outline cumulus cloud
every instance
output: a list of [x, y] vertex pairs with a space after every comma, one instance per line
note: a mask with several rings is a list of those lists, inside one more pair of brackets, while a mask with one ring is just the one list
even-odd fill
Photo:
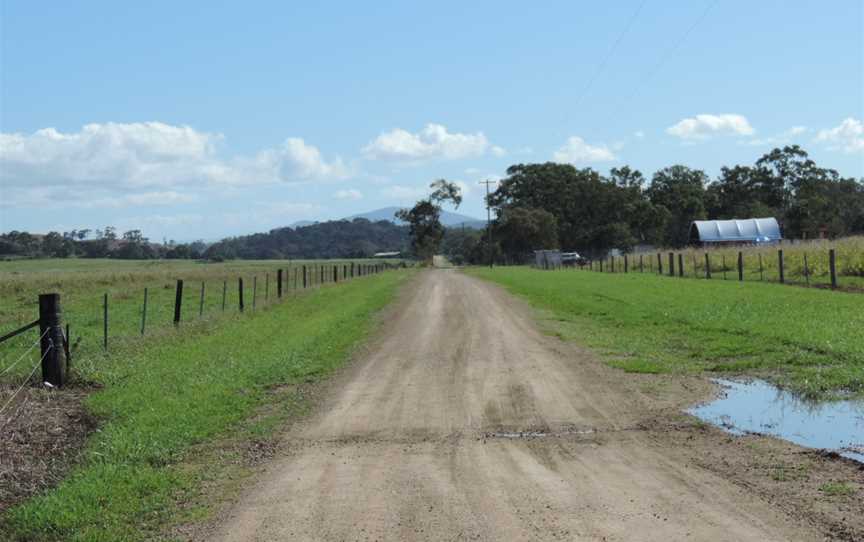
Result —
[[617, 159], [613, 151], [605, 145], [591, 145], [587, 143], [581, 138], [577, 136], [573, 136], [568, 138], [567, 142], [554, 153], [553, 157], [556, 162], [563, 163], [575, 163], [602, 162], [613, 161]]
[[714, 135], [738, 135], [749, 136], [755, 133], [747, 118], [738, 114], [700, 114], [693, 117], [683, 119], [666, 130], [667, 133], [685, 140], [699, 140], [706, 139]]
[[759, 138], [755, 138], [745, 141], [746, 145], [757, 146], [772, 146], [785, 145], [793, 142], [795, 138], [799, 137], [811, 130], [804, 126], [793, 126], [793, 127], [778, 134], [770, 137]]
[[346, 178], [350, 172], [340, 159], [326, 160], [318, 149], [299, 138], [288, 138], [279, 146], [262, 150], [251, 156], [221, 157], [218, 151], [224, 138], [221, 134], [198, 131], [188, 126], [175, 126], [158, 122], [87, 124], [77, 132], [63, 133], [53, 128], [42, 129], [30, 134], [0, 132], [0, 168], [3, 172], [4, 199], [28, 200], [37, 197], [58, 197], [73, 191], [75, 199], [94, 199], [93, 206], [114, 206], [186, 203], [193, 196], [183, 196], [182, 189], [200, 189], [262, 183], [301, 182]]
[[353, 189], [342, 189], [344, 190], [339, 190], [334, 193], [334, 198], [342, 200], [358, 200], [363, 198], [363, 194], [359, 190]]
[[485, 135], [481, 131], [474, 134], [450, 133], [442, 124], [429, 124], [419, 132], [411, 133], [401, 128], [397, 128], [381, 134], [361, 150], [365, 157], [376, 160], [419, 161], [431, 159], [456, 159], [482, 155], [489, 151], [498, 156], [503, 155], [505, 149], [491, 145]]
[[816, 136], [815, 141], [820, 143], [824, 143], [832, 150], [839, 150], [843, 152], [850, 153], [864, 152], [864, 124], [861, 120], [849, 117], [833, 128], [820, 130]]

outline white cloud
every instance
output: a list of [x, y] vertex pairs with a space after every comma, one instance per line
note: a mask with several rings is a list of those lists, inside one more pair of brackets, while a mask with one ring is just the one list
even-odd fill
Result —
[[687, 140], [699, 140], [706, 139], [714, 135], [741, 135], [748, 136], [756, 133], [745, 116], [737, 114], [722, 114], [718, 115], [708, 114], [700, 114], [693, 117], [683, 119], [665, 131], [669, 134]]
[[363, 198], [363, 194], [359, 190], [353, 189], [342, 189], [344, 190], [339, 190], [334, 193], [334, 198], [342, 200], [358, 200]]
[[400, 185], [392, 185], [381, 190], [380, 193], [384, 197], [400, 201], [415, 200], [423, 198], [429, 194], [429, 191], [427, 187], [415, 187]]
[[841, 122], [841, 124], [833, 128], [820, 130], [814, 141], [827, 144], [828, 148], [832, 150], [839, 150], [848, 153], [864, 152], [864, 124], [861, 120], [850, 117]]
[[492, 154], [497, 157], [502, 157], [506, 155], [507, 153], [506, 149], [496, 145], [492, 145], [491, 150]]
[[431, 159], [456, 159], [474, 156], [480, 156], [490, 151], [496, 154], [505, 152], [502, 148], [491, 145], [482, 132], [473, 134], [451, 133], [441, 124], [429, 124], [418, 133], [411, 133], [401, 128], [397, 128], [381, 134], [361, 150], [368, 159], [407, 161], [419, 161]]
[[556, 162], [563, 163], [576, 163], [599, 162], [613, 161], [617, 159], [613, 151], [605, 145], [591, 145], [587, 143], [581, 138], [577, 136], [573, 136], [568, 138], [567, 142], [554, 153], [553, 157]]
[[751, 146], [772, 146], [783, 145], [791, 143], [796, 138], [806, 133], [811, 130], [804, 126], [794, 126], [789, 129], [782, 132], [774, 136], [762, 138], [753, 138], [742, 142]]
[[252, 156], [222, 157], [217, 153], [224, 137], [219, 134], [198, 131], [188, 126], [175, 126], [159, 122], [87, 124], [78, 132], [63, 133], [53, 128], [42, 129], [30, 134], [0, 133], [0, 169], [3, 173], [4, 200], [30, 201], [41, 198], [44, 203], [52, 197], [59, 203], [71, 193], [73, 199], [95, 200], [91, 206], [130, 206], [189, 202], [191, 197], [182, 194], [184, 188], [199, 190], [251, 184], [286, 182], [304, 182], [345, 178], [351, 173], [339, 157], [327, 162], [318, 149], [299, 138], [288, 138], [282, 145], [262, 150]]
[[632, 135], [638, 139], [643, 139], [645, 136], [645, 132], [641, 130], [638, 130], [632, 134]]

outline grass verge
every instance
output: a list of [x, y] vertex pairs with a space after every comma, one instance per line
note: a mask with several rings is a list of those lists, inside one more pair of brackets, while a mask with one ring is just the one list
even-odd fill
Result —
[[310, 292], [249, 317], [242, 316], [174, 334], [111, 353], [99, 361], [100, 369], [89, 372], [104, 388], [87, 398], [87, 407], [102, 420], [101, 428], [90, 437], [81, 462], [58, 487], [7, 511], [0, 523], [0, 537], [15, 540], [141, 540], [153, 534], [178, 511], [178, 505], [201, 481], [201, 469], [187, 469], [181, 464], [197, 445], [235, 432], [269, 430], [248, 417], [270, 399], [272, 387], [319, 379], [345, 362], [351, 351], [374, 327], [373, 315], [386, 305], [410, 272], [391, 272]]
[[576, 340], [601, 352], [610, 364], [630, 372], [653, 373], [690, 373], [702, 371], [758, 375], [811, 398], [827, 398], [840, 395], [864, 395], [864, 299], [859, 295], [770, 284], [711, 280], [698, 281], [638, 274], [607, 274], [573, 271], [548, 272], [523, 267], [494, 269], [472, 268], [470, 274], [499, 283], [510, 291], [526, 298], [534, 305], [550, 311], [563, 338]]

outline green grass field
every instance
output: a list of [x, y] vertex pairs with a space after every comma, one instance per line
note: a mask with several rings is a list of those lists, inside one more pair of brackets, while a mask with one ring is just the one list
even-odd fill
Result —
[[630, 372], [683, 373], [705, 372], [762, 376], [809, 397], [820, 398], [851, 394], [864, 397], [864, 295], [817, 289], [808, 289], [767, 283], [714, 280], [689, 280], [645, 274], [613, 274], [584, 271], [543, 271], [522, 267], [493, 269], [473, 268], [467, 272], [498, 283], [540, 308], [550, 311], [563, 338], [571, 339], [598, 350], [613, 365]]
[[[334, 260], [318, 261], [239, 260], [220, 263], [204, 263], [187, 260], [74, 259], [0, 260], [0, 335], [38, 318], [38, 294], [52, 292], [60, 293], [64, 319], [71, 327], [72, 342], [79, 341], [79, 355], [88, 356], [101, 350], [103, 338], [103, 295], [108, 294], [109, 318], [109, 348], [136, 342], [140, 335], [145, 287], [148, 295], [146, 333], [159, 333], [173, 327], [173, 311], [177, 278], [184, 280], [182, 322], [186, 326], [199, 320], [212, 320], [236, 313], [239, 305], [238, 278], [244, 278], [244, 303], [247, 311], [261, 308], [276, 299], [276, 270], [284, 269], [283, 285], [286, 294], [302, 287], [302, 266], [306, 265], [309, 284], [316, 287], [321, 281], [321, 270], [324, 266], [326, 282], [332, 282], [332, 266], [350, 265], [351, 261]], [[0, 372], [20, 357], [39, 336], [34, 330], [0, 345]], [[39, 359], [37, 348], [12, 370], [0, 378], [0, 382], [20, 380]], [[382, 261], [356, 260], [354, 264], [376, 264]], [[204, 284], [203, 312], [201, 316], [201, 289]], [[223, 287], [225, 291], [225, 312], [222, 308]], [[340, 267], [340, 281], [344, 270]]]
[[[301, 405], [307, 399], [290, 389], [293, 384], [318, 380], [346, 361], [352, 350], [375, 326], [373, 315], [387, 304], [411, 271], [392, 271], [306, 292], [257, 311], [198, 323], [177, 331], [171, 329], [137, 341], [120, 344], [109, 352], [80, 359], [75, 367], [102, 388], [87, 398], [87, 406], [102, 421], [99, 431], [90, 437], [81, 461], [60, 486], [7, 511], [0, 521], [0, 539], [100, 541], [105, 540], [139, 540], [155, 534], [180, 513], [179, 505], [193, 497], [204, 479], [213, 477], [215, 467], [209, 464], [189, 468], [190, 455], [197, 446], [231, 435], [248, 435], [275, 430], [284, 420], [285, 413], [251, 421], [250, 416], [273, 399], [273, 389], [288, 389], [279, 400]], [[79, 290], [63, 290], [71, 297]]]

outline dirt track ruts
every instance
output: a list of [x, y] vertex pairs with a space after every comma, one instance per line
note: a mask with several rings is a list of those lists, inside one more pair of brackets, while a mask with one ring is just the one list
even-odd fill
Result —
[[326, 399], [319, 413], [288, 433], [286, 452], [269, 464], [261, 477], [228, 510], [209, 539], [229, 541], [290, 540], [730, 540], [819, 540], [822, 536], [736, 485], [679, 458], [671, 448], [641, 429], [648, 405], [619, 384], [627, 377], [539, 332], [527, 310], [495, 286], [450, 270], [424, 271], [403, 293], [381, 332]]

